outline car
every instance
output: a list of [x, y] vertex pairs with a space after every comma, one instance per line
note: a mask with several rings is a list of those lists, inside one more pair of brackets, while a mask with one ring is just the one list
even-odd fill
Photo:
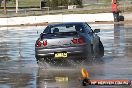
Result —
[[96, 34], [100, 32], [100, 29], [96, 29], [93, 31], [89, 25], [85, 22], [65, 22], [67, 23], [63, 23], [49, 24], [40, 35], [38, 39], [36, 40], [35, 47], [35, 56], [37, 61], [41, 61], [43, 59], [44, 61], [48, 61], [61, 60], [65, 60], [69, 59], [78, 60], [79, 58], [88, 59], [92, 58], [93, 57], [97, 57], [99, 58], [104, 56], [104, 47], [101, 41], [99, 36]]

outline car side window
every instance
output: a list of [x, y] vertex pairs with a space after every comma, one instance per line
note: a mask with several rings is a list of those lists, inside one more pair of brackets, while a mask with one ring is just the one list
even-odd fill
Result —
[[51, 33], [51, 29], [50, 26], [48, 26], [44, 29], [43, 33]]
[[93, 32], [93, 31], [90, 26], [86, 23], [85, 22], [84, 27], [87, 33], [92, 32]]

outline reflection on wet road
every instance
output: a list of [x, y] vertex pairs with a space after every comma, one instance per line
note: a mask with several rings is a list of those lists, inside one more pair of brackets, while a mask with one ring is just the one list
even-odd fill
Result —
[[[48, 66], [48, 69], [45, 69], [45, 65], [42, 64], [38, 66], [38, 65], [35, 60], [34, 53], [34, 45], [37, 38], [42, 31], [43, 31], [44, 27], [38, 27], [34, 26], [36, 27], [22, 27], [16, 28], [18, 27], [10, 28], [0, 28], [0, 88], [83, 88], [80, 83], [78, 78], [82, 76], [80, 72], [81, 66], [75, 67], [74, 68], [70, 67], [60, 67]], [[91, 79], [128, 79], [132, 80], [132, 53], [131, 55], [132, 49], [132, 25], [123, 25], [118, 24], [114, 25], [101, 25], [96, 24], [92, 25], [91, 25], [93, 29], [98, 28], [102, 29], [98, 36], [100, 36], [105, 48], [105, 55], [100, 61], [96, 60], [88, 64], [83, 66], [84, 67], [89, 71], [89, 75]], [[97, 87], [95, 86], [93, 87], [89, 87], [92, 88]]]

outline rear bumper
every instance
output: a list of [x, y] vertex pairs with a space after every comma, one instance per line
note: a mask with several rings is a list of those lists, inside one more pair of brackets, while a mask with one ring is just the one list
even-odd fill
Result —
[[74, 46], [70, 47], [65, 47], [51, 48], [40, 48], [36, 47], [35, 50], [36, 59], [38, 57], [50, 57], [54, 58], [54, 53], [57, 52], [67, 52], [67, 54], [68, 58], [81, 57], [87, 57], [87, 56], [91, 49], [90, 45], [87, 44], [87, 45]]

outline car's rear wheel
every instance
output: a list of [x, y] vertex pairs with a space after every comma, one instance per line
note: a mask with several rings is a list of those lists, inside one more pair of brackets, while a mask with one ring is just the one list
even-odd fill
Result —
[[36, 61], [40, 61], [41, 59], [41, 57], [40, 57], [36, 55], [35, 54]]
[[104, 47], [101, 41], [99, 39], [99, 42], [97, 46], [93, 49], [93, 56], [96, 58], [100, 58], [104, 56]]
[[40, 57], [36, 55], [36, 61], [39, 62], [49, 62], [49, 59], [51, 58], [45, 57]]
[[49, 57], [40, 57], [36, 56], [36, 59], [37, 63], [41, 62], [42, 63], [46, 63], [50, 65], [51, 66], [67, 66], [66, 60], [64, 59], [59, 58], [61, 59], [57, 59]]

